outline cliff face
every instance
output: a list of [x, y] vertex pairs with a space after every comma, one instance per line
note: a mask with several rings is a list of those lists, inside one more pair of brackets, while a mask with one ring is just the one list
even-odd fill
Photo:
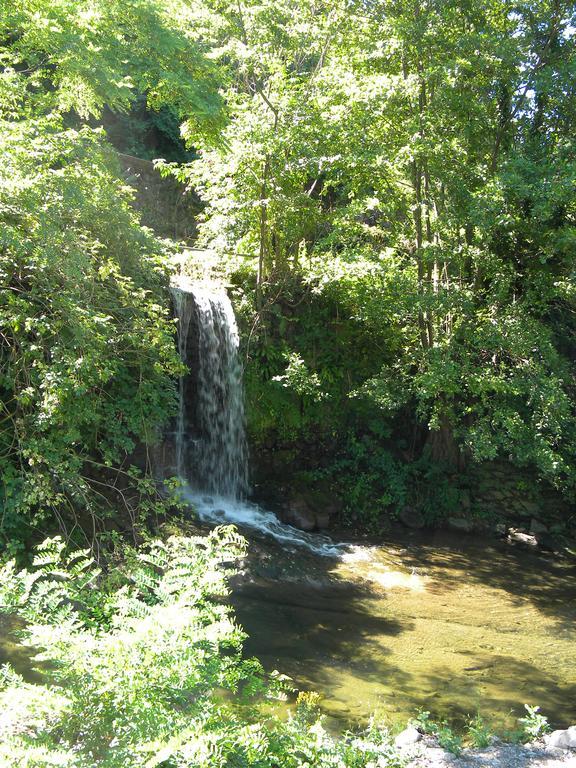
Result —
[[201, 204], [198, 198], [172, 177], [163, 177], [155, 168], [153, 162], [121, 153], [117, 153], [125, 180], [136, 192], [134, 206], [140, 213], [143, 224], [151, 228], [158, 236], [185, 242], [188, 246], [194, 241], [196, 234], [196, 216], [201, 208]]

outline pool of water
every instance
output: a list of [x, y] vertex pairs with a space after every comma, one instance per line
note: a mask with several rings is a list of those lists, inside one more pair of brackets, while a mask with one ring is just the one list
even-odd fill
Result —
[[[421, 708], [459, 727], [468, 715], [479, 713], [497, 729], [513, 729], [526, 704], [538, 705], [554, 726], [563, 727], [576, 722], [576, 561], [530, 551], [501, 542], [441, 532], [399, 533], [386, 542], [338, 544], [335, 557], [325, 555], [332, 550], [322, 538], [317, 549], [314, 541], [275, 540], [248, 526], [242, 530], [249, 539], [249, 558], [231, 596], [239, 622], [247, 632], [246, 654], [257, 656], [269, 671], [276, 669], [290, 676], [296, 689], [319, 691], [329, 725], [338, 730], [367, 721], [372, 714], [384, 716], [393, 723], [403, 724]], [[28, 679], [35, 682], [41, 678], [31, 650], [18, 644], [16, 631], [20, 623], [8, 617], [0, 617], [0, 664], [9, 661]]]
[[576, 564], [496, 542], [440, 532], [423, 534], [402, 534], [393, 541], [357, 547], [338, 560], [270, 542], [253, 544], [247, 578], [237, 587], [233, 599], [239, 621], [249, 634], [247, 651], [261, 659], [268, 670], [277, 669], [291, 677], [298, 689], [317, 690], [323, 697], [323, 709], [336, 723], [346, 725], [367, 720], [373, 712], [403, 723], [421, 707], [456, 724], [478, 712], [500, 729], [512, 728], [525, 703], [539, 706], [554, 725], [563, 726], [576, 722]]

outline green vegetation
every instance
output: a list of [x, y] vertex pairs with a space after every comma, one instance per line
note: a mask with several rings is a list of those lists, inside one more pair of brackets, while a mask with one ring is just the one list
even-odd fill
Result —
[[[439, 746], [458, 757], [462, 753], [463, 743], [462, 737], [455, 732], [446, 721], [436, 722], [432, 717], [429, 711], [422, 710], [412, 722], [412, 725], [419, 729], [422, 733], [433, 736], [437, 739]], [[467, 731], [474, 746], [481, 746], [474, 743], [475, 737], [473, 730]]]
[[146, 514], [145, 499], [154, 489], [131, 465], [130, 457], [137, 443], [151, 444], [175, 409], [174, 377], [180, 372], [167, 296], [168, 258], [175, 248], [142, 228], [130, 206], [132, 192], [121, 182], [119, 166], [101, 130], [82, 119], [99, 114], [103, 106], [126, 109], [140, 90], [145, 90], [152, 109], [167, 104], [211, 136], [218, 122], [219, 98], [209, 81], [212, 67], [186, 34], [176, 3], [78, 3], [65, 1], [5, 3], [0, 8], [1, 69], [0, 74], [0, 368], [0, 485], [1, 536], [13, 546], [35, 529], [50, 531], [56, 519], [62, 531], [81, 527], [94, 532], [121, 507], [131, 526]]
[[541, 707], [535, 706], [531, 706], [526, 704], [525, 707], [527, 714], [519, 720], [525, 740], [528, 741], [540, 738], [545, 734], [551, 730], [547, 718], [539, 711]]
[[22, 0], [0, 10], [2, 158], [2, 313], [2, 493], [6, 539], [21, 524], [85, 507], [93, 519], [103, 515], [88, 484], [88, 462], [126, 467], [134, 445], [153, 444], [169, 419], [176, 367], [165, 287], [173, 245], [158, 241], [138, 223], [101, 123], [117, 147], [149, 158], [164, 153], [160, 169], [187, 183], [203, 200], [199, 243], [215, 249], [218, 273], [233, 283], [243, 329], [249, 421], [255, 456], [284, 452], [283, 470], [296, 476], [304, 465], [317, 482], [329, 481], [345, 501], [345, 520], [376, 530], [404, 506], [417, 507], [430, 524], [457, 512], [471, 466], [502, 459], [530, 472], [541, 489], [554, 488], [571, 503], [576, 481], [574, 270], [574, 9], [570, 3], [520, 2], [512, 13], [507, 3], [477, 0], [453, 11], [418, 1], [369, 3], [244, 0], [235, 6], [207, 0], [192, 5], [176, 0], [81, 3]]
[[[285, 685], [243, 654], [244, 635], [224, 601], [229, 577], [246, 544], [232, 529], [218, 529], [208, 537], [150, 540], [150, 530], [174, 502], [159, 497], [149, 458], [175, 418], [179, 361], [168, 288], [182, 246], [143, 225], [116, 151], [134, 153], [201, 199], [198, 245], [215, 253], [209, 268], [230, 287], [241, 326], [251, 449], [270, 486], [325, 490], [343, 499], [341, 522], [377, 533], [408, 507], [431, 525], [457, 513], [491, 515], [473, 504], [475, 470], [488, 462], [505, 463], [522, 498], [552, 492], [560, 510], [549, 531], [576, 530], [573, 508], [576, 486], [576, 91], [576, 6], [562, 0], [470, 0], [455, 7], [423, 0], [10, 0], [0, 3], [0, 540], [5, 564], [0, 574], [0, 610], [24, 621], [20, 633], [36, 657], [40, 678], [26, 679], [6, 665], [0, 673], [0, 757], [7, 765], [93, 767], [397, 766], [402, 763], [384, 726], [334, 740], [322, 725], [314, 695], [302, 696], [287, 722], [264, 714], [262, 703], [287, 694]], [[418, 723], [456, 755], [464, 742], [424, 712]], [[536, 707], [528, 707], [521, 724], [525, 738], [541, 737], [548, 725]], [[468, 722], [467, 739], [478, 747], [489, 743], [490, 731], [479, 715]], [[209, 267], [191, 257], [183, 269], [197, 275]]]
[[153, 541], [138, 551], [128, 551], [114, 574], [104, 579], [86, 551], [71, 552], [57, 539], [46, 540], [38, 549], [31, 570], [18, 571], [13, 560], [0, 571], [0, 611], [19, 614], [27, 623], [20, 634], [31, 649], [43, 649], [36, 657], [43, 682], [28, 682], [7, 665], [0, 670], [0, 700], [4, 714], [0, 726], [0, 757], [3, 765], [47, 766], [130, 768], [189, 768], [330, 766], [359, 768], [371, 760], [379, 765], [399, 768], [403, 763], [391, 745], [389, 731], [372, 724], [368, 730], [336, 741], [323, 730], [315, 697], [302, 695], [294, 715], [286, 721], [259, 716], [256, 704], [263, 698], [279, 698], [284, 690], [279, 677], [266, 678], [258, 661], [242, 657], [243, 634], [229, 608], [220, 599], [228, 593], [227, 581], [246, 544], [232, 528], [218, 528], [206, 538], [169, 537], [165, 542]]
[[[206, 28], [224, 76], [230, 119], [221, 146], [202, 151], [200, 160], [176, 169], [206, 200], [201, 240], [217, 250], [245, 299], [249, 403], [254, 442], [294, 450], [299, 464], [331, 462], [335, 445], [347, 455], [346, 435], [376, 434], [376, 450], [410, 463], [416, 458], [450, 473], [474, 463], [505, 457], [573, 500], [576, 475], [574, 393], [574, 101], [572, 91], [574, 65], [573, 4], [545, 2], [497, 3], [477, 1], [452, 10], [422, 2], [329, 3], [260, 0], [227, 7], [206, 3], [219, 20]], [[387, 505], [378, 488], [370, 486], [361, 502], [367, 510]], [[342, 489], [351, 510], [359, 503], [346, 478]]]
[[468, 720], [466, 728], [466, 734], [472, 746], [478, 748], [485, 748], [491, 745], [494, 735], [491, 731], [488, 725], [478, 712], [474, 717]]

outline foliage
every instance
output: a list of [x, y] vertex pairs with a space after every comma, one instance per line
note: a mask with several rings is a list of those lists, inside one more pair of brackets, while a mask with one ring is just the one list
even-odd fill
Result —
[[156, 110], [148, 108], [145, 95], [139, 95], [132, 103], [128, 112], [118, 113], [106, 108], [101, 116], [108, 140], [120, 152], [143, 159], [154, 160], [161, 157], [171, 161], [183, 162], [192, 159], [194, 152], [187, 151], [180, 133], [180, 121], [177, 114], [169, 105]]
[[0, 4], [0, 428], [0, 535], [13, 541], [28, 536], [24, 524], [35, 528], [56, 517], [61, 530], [86, 526], [93, 530], [120, 505], [133, 523], [136, 515], [146, 516], [145, 498], [155, 491], [148, 479], [129, 466], [135, 444], [152, 444], [175, 409], [174, 379], [182, 368], [175, 352], [167, 289], [172, 246], [143, 229], [131, 208], [132, 194], [121, 182], [118, 164], [100, 129], [92, 127], [104, 108], [125, 111], [143, 91], [149, 110], [170, 109], [207, 141], [215, 139], [222, 120], [221, 101], [213, 78], [214, 68], [187, 30], [185, 5], [178, 0], [119, 2], [26, 1]]
[[422, 709], [411, 722], [412, 725], [424, 733], [435, 737], [441, 747], [457, 756], [461, 754], [463, 745], [461, 736], [455, 733], [445, 720], [438, 722], [433, 719], [430, 712]]
[[468, 739], [473, 747], [482, 749], [491, 745], [494, 737], [494, 735], [491, 731], [489, 726], [478, 712], [475, 716], [468, 719], [466, 727], [466, 735]]
[[405, 462], [389, 447], [382, 446], [382, 436], [368, 432], [359, 440], [353, 435], [344, 443], [341, 451], [326, 469], [316, 473], [321, 477], [328, 477], [333, 487], [344, 500], [346, 520], [377, 532], [381, 528], [384, 520], [396, 518], [400, 510], [410, 507], [420, 510], [426, 523], [432, 525], [451, 515], [457, 510], [460, 497], [458, 486], [447, 476], [442, 467], [434, 463], [427, 454], [410, 462]]
[[[230, 271], [236, 270], [256, 307], [248, 326], [254, 390], [270, 413], [268, 423], [285, 419], [287, 401], [272, 394], [261, 359], [296, 354], [327, 391], [319, 350], [339, 348], [338, 327], [355, 327], [365, 359], [350, 349], [350, 358], [336, 366], [342, 385], [331, 411], [325, 402], [302, 421], [305, 432], [322, 419], [331, 419], [327, 432], [340, 430], [342, 410], [354, 411], [346, 396], [369, 397], [389, 429], [415, 431], [417, 456], [428, 450], [434, 463], [454, 471], [466, 460], [512, 459], [572, 498], [576, 481], [574, 362], [574, 267], [573, 263], [575, 159], [573, 141], [574, 6], [569, 3], [519, 3], [512, 14], [507, 2], [475, 2], [453, 9], [414, 0], [327, 4], [245, 0], [231, 8], [207, 0], [196, 15], [223, 73], [230, 116], [221, 146], [202, 149], [200, 160], [178, 169], [206, 202], [201, 240], [217, 250]], [[318, 315], [307, 309], [331, 302], [332, 313], [318, 326]], [[298, 431], [297, 402], [290, 421]], [[294, 301], [297, 283], [306, 290]], [[315, 329], [315, 344], [305, 335]]]
[[222, 602], [234, 564], [245, 552], [245, 543], [232, 528], [218, 528], [206, 538], [172, 537], [165, 542], [155, 541], [127, 558], [122, 568], [122, 583], [108, 588], [86, 552], [67, 552], [59, 539], [48, 540], [39, 548], [31, 571], [18, 571], [12, 560], [1, 571], [0, 610], [23, 616], [27, 622], [21, 634], [30, 647], [43, 649], [36, 657], [45, 682], [28, 683], [8, 666], [2, 667], [0, 696], [4, 713], [0, 751], [4, 765], [135, 767], [169, 765], [178, 768], [223, 768], [230, 765], [269, 768], [276, 766], [358, 768], [372, 761], [375, 766], [402, 766], [386, 731], [373, 723], [366, 732], [335, 741], [323, 730], [312, 696], [302, 695], [294, 717], [284, 723], [273, 718], [262, 722], [251, 704], [257, 697], [278, 695], [280, 689], [272, 681], [266, 682], [258, 661], [242, 658], [243, 631], [235, 624], [230, 608]]
[[214, 135], [221, 123], [221, 103], [213, 83], [214, 70], [198, 43], [187, 33], [187, 5], [179, 0], [131, 0], [120, 2], [116, 0], [97, 0], [93, 2], [70, 0], [26, 0], [22, 2], [3, 3], [0, 9], [0, 38], [3, 42], [3, 80], [14, 77], [14, 73], [26, 72], [26, 77], [20, 77], [21, 95], [34, 111], [66, 113], [72, 109], [81, 117], [99, 115], [104, 105], [119, 111], [126, 110], [140, 93], [146, 93], [148, 105], [154, 110], [168, 105], [187, 118], [192, 126], [206, 137]]
[[550, 727], [547, 718], [541, 714], [539, 706], [532, 706], [524, 704], [527, 714], [518, 720], [523, 732], [525, 740], [534, 740], [540, 738], [546, 733], [550, 731]]
[[287, 366], [284, 374], [272, 377], [273, 381], [277, 381], [284, 387], [292, 390], [301, 398], [310, 398], [313, 402], [321, 400], [325, 396], [321, 389], [321, 383], [317, 373], [311, 373], [308, 369], [302, 357], [296, 352], [286, 354]]
[[95, 131], [66, 129], [56, 116], [22, 122], [2, 124], [0, 199], [2, 227], [0, 258], [0, 278], [5, 288], [0, 297], [1, 431], [2, 501], [4, 532], [13, 533], [24, 517], [36, 524], [49, 509], [62, 510], [70, 503], [80, 509], [97, 503], [98, 463], [104, 468], [119, 465], [138, 440], [151, 442], [176, 402], [171, 378], [181, 369], [173, 345], [173, 326], [162, 296], [167, 279], [167, 248], [140, 228], [129, 206], [130, 196], [119, 181], [114, 160]]

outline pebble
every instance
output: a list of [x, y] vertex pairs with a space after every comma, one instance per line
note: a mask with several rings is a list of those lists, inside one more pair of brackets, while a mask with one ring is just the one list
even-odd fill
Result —
[[572, 750], [560, 749], [540, 743], [535, 743], [526, 745], [506, 744], [501, 743], [482, 749], [465, 749], [458, 757], [436, 746], [426, 746], [419, 744], [414, 748], [418, 750], [411, 758], [408, 764], [408, 768], [576, 768], [576, 756]]

